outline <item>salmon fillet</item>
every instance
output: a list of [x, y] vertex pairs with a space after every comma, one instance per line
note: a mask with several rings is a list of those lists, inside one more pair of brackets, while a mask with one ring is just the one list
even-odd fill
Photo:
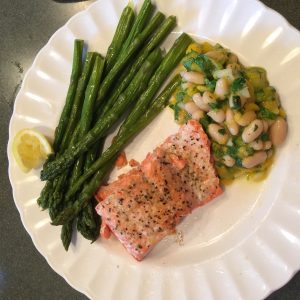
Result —
[[101, 187], [95, 196], [100, 201], [96, 208], [97, 212], [102, 218], [103, 230], [109, 230], [116, 236], [131, 255], [140, 262], [158, 242], [166, 236], [175, 233], [176, 227], [184, 217], [191, 213], [194, 209], [207, 203], [222, 193], [218, 178], [213, 165], [209, 140], [202, 127], [197, 121], [192, 120], [182, 126], [178, 132], [170, 137], [152, 152], [148, 154], [144, 161], [136, 168], [121, 176], [111, 184]]

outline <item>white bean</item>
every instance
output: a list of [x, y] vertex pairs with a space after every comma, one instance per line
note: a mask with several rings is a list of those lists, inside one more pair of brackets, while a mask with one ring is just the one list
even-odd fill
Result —
[[238, 59], [237, 55], [233, 54], [235, 53], [230, 53], [229, 57], [228, 58], [228, 63], [238, 63]]
[[220, 51], [214, 50], [212, 51], [210, 51], [206, 53], [207, 56], [215, 60], [221, 62], [219, 61], [224, 61], [226, 58], [225, 54], [223, 54], [225, 53]]
[[216, 96], [222, 100], [224, 100], [226, 96], [229, 92], [229, 86], [228, 82], [226, 78], [220, 78], [222, 79], [218, 79], [218, 81], [216, 83], [215, 91]]
[[200, 121], [199, 120], [204, 117], [204, 111], [203, 111], [199, 109], [192, 114], [192, 119]]
[[197, 105], [192, 101], [185, 103], [184, 108], [189, 114], [192, 114], [199, 109]]
[[269, 126], [268, 121], [264, 120], [262, 120], [263, 124], [263, 131], [265, 134], [268, 130]]
[[238, 134], [239, 130], [239, 125], [235, 122], [233, 113], [231, 109], [229, 108], [227, 108], [226, 113], [226, 124], [229, 131], [234, 136]]
[[214, 94], [208, 91], [205, 91], [202, 96], [203, 102], [207, 104], [214, 103], [216, 102], [216, 98]]
[[223, 158], [223, 160], [224, 164], [228, 167], [232, 167], [235, 163], [235, 161], [231, 156], [227, 155], [226, 154]]
[[254, 155], [250, 156], [247, 157], [242, 160], [242, 163], [243, 167], [249, 169], [254, 167], [264, 162], [267, 158], [267, 153], [264, 151], [258, 151], [260, 152], [256, 152]]
[[256, 115], [254, 111], [250, 110], [252, 111], [248, 111], [243, 114], [240, 118], [236, 118], [235, 121], [241, 126], [245, 126], [249, 125], [252, 121], [256, 119]]
[[260, 140], [255, 140], [250, 143], [249, 144], [250, 147], [257, 151], [260, 150], [262, 150], [264, 148], [264, 144], [262, 140], [258, 139]]
[[275, 122], [271, 125], [270, 130], [270, 138], [273, 144], [273, 145], [278, 146], [282, 144], [286, 138], [287, 132], [287, 123], [282, 117], [278, 117]]
[[193, 98], [193, 100], [198, 107], [202, 110], [208, 112], [210, 110], [210, 106], [206, 103], [203, 100], [203, 98], [200, 93], [195, 93], [197, 94], [194, 94], [192, 98]]
[[253, 141], [262, 133], [263, 129], [263, 124], [261, 120], [257, 119], [253, 121], [252, 121], [244, 130], [242, 134], [242, 138], [245, 143], [249, 143]]
[[204, 75], [201, 73], [192, 71], [190, 72], [181, 72], [181, 75], [184, 80], [188, 82], [191, 82], [196, 84], [200, 84], [200, 85], [204, 84]]
[[[208, 132], [212, 138], [213, 139], [218, 143], [223, 145], [227, 143], [229, 137], [224, 128], [221, 126], [217, 124], [210, 124], [208, 127]], [[226, 132], [223, 132], [224, 131]]]
[[267, 150], [271, 149], [272, 145], [272, 142], [271, 141], [268, 141], [264, 142], [264, 150]]
[[220, 123], [224, 122], [225, 118], [225, 112], [222, 109], [218, 110], [212, 110], [206, 114], [211, 117], [215, 122]]
[[229, 63], [228, 65], [227, 63], [226, 69], [231, 69], [233, 74], [235, 75], [241, 70], [241, 66], [237, 63]]

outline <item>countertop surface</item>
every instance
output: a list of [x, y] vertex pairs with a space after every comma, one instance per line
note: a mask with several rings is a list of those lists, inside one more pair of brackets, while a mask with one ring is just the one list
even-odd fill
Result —
[[[86, 1], [78, 2], [45, 0], [41, 1], [31, 0], [1, 0], [0, 19], [0, 36], [1, 40], [0, 53], [0, 112], [1, 162], [0, 169], [1, 173], [0, 180], [1, 191], [0, 214], [0, 299], [24, 300], [71, 299], [88, 299], [83, 295], [75, 290], [61, 277], [55, 273], [35, 248], [30, 237], [22, 225], [19, 214], [13, 200], [11, 188], [7, 174], [8, 164], [6, 150], [8, 138], [8, 127], [13, 108], [15, 97], [20, 87], [24, 75], [31, 65], [35, 56], [55, 31], [63, 25], [71, 16], [87, 7], [92, 1]], [[263, 0], [262, 2], [279, 12], [295, 27], [300, 31], [300, 0]], [[300, 298], [300, 271], [283, 287], [269, 296], [267, 300], [288, 299], [295, 300]]]

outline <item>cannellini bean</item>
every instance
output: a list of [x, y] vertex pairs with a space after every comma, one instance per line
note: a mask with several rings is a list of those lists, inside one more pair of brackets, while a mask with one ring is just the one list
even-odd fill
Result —
[[206, 114], [209, 116], [216, 122], [218, 123], [222, 123], [225, 119], [225, 112], [221, 109], [219, 110], [212, 110]]
[[202, 96], [203, 102], [207, 104], [211, 103], [215, 103], [216, 102], [216, 98], [214, 94], [208, 91], [205, 91]]
[[225, 52], [218, 51], [216, 50], [212, 50], [214, 51], [210, 51], [206, 53], [207, 56], [217, 61], [223, 61], [227, 58], [226, 57], [224, 53]]
[[229, 107], [226, 111], [226, 124], [229, 131], [234, 136], [238, 134], [239, 130], [239, 126], [234, 119], [234, 116], [232, 111]]
[[192, 119], [197, 120], [199, 120], [204, 117], [204, 111], [199, 109], [192, 114]]
[[267, 151], [267, 157], [270, 158], [273, 154], [273, 149], [271, 149]]
[[225, 155], [223, 158], [223, 161], [226, 166], [231, 167], [235, 164], [235, 160], [230, 156], [229, 155]]
[[235, 75], [236, 74], [241, 70], [241, 66], [237, 63], [229, 63], [228, 65], [227, 63], [226, 69], [231, 69], [233, 74]]
[[189, 114], [192, 114], [199, 109], [197, 105], [192, 101], [185, 103], [184, 108]]
[[217, 124], [210, 124], [208, 127], [208, 132], [209, 134], [212, 138], [214, 140], [218, 143], [223, 145], [227, 143], [229, 137], [224, 128], [221, 126]]
[[181, 74], [182, 78], [188, 82], [191, 82], [196, 84], [200, 84], [200, 85], [204, 84], [204, 75], [201, 73], [192, 71], [190, 72], [181, 72]]
[[236, 118], [235, 121], [241, 126], [245, 126], [249, 125], [252, 121], [256, 119], [256, 115], [254, 111], [250, 110], [252, 111], [248, 111], [243, 114], [240, 118]]
[[232, 53], [231, 52], [228, 58], [228, 63], [238, 63], [238, 59], [237, 55], [236, 55]]
[[255, 140], [250, 143], [249, 144], [250, 147], [257, 151], [260, 150], [262, 150], [264, 148], [264, 144], [262, 140]]
[[264, 150], [267, 150], [271, 149], [272, 145], [272, 142], [271, 141], [268, 141], [264, 142]]
[[266, 120], [262, 120], [263, 124], [263, 132], [266, 133], [268, 131], [269, 125], [267, 121]]
[[208, 112], [210, 110], [210, 106], [206, 103], [203, 100], [203, 98], [200, 93], [195, 93], [197, 94], [194, 94], [192, 98], [196, 105], [202, 110]]
[[264, 162], [267, 158], [267, 153], [264, 151], [258, 151], [260, 152], [256, 152], [254, 155], [250, 156], [247, 157], [242, 160], [242, 163], [243, 167], [248, 169], [256, 166]]
[[216, 83], [215, 91], [214, 91], [217, 97], [223, 100], [225, 97], [229, 92], [229, 86], [228, 82], [226, 78], [220, 78], [222, 79], [218, 79], [218, 81]]
[[282, 144], [284, 141], [286, 137], [287, 133], [287, 122], [281, 117], [280, 117], [275, 120], [275, 122], [271, 125], [270, 130], [270, 138], [274, 146], [278, 146]]
[[244, 130], [242, 134], [242, 138], [245, 143], [249, 143], [253, 141], [262, 133], [263, 129], [263, 124], [261, 120], [257, 119], [255, 120], [253, 120]]

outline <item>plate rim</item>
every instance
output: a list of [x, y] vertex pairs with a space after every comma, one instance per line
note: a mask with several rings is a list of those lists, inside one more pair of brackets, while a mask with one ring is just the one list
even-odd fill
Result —
[[[93, 10], [99, 3], [105, 0], [96, 0], [87, 7], [83, 9], [75, 14], [62, 26], [57, 29], [51, 36], [48, 40], [46, 44], [39, 50], [34, 59], [31, 65], [24, 76], [21, 86], [15, 99], [13, 107], [13, 111], [9, 123], [9, 137], [7, 145], [8, 171], [8, 175], [11, 187], [12, 187], [12, 192], [14, 203], [18, 210], [22, 224], [29, 235], [35, 247], [38, 251], [44, 258], [47, 262], [49, 266], [67, 282], [71, 287], [85, 295], [90, 298], [91, 294], [88, 289], [81, 287], [75, 286], [72, 281], [70, 277], [61, 270], [59, 268], [54, 262], [50, 261], [49, 257], [48, 257], [42, 253], [42, 248], [39, 242], [35, 239], [33, 235], [28, 228], [24, 219], [24, 215], [22, 209], [17, 204], [15, 197], [15, 191], [13, 186], [11, 168], [12, 153], [11, 152], [12, 128], [13, 117], [15, 113], [17, 104], [20, 100], [20, 96], [24, 88], [24, 83], [27, 79], [31, 72], [36, 66], [36, 62], [43, 51], [50, 45], [52, 40], [55, 39], [56, 35], [71, 23], [75, 19], [83, 15], [86, 11]], [[290, 30], [297, 34], [300, 40], [300, 31], [292, 25], [290, 23], [285, 17], [275, 10], [269, 7], [265, 4], [258, 0], [251, 0], [259, 5], [265, 10], [270, 12], [280, 18], [286, 27], [286, 30]], [[269, 288], [266, 293], [263, 297], [266, 297], [276, 290], [280, 288], [290, 281], [293, 276], [299, 271], [300, 267], [300, 261], [297, 268], [291, 271], [289, 275], [284, 282], [282, 282], [275, 287]], [[138, 3], [142, 0], [137, 0]]]

